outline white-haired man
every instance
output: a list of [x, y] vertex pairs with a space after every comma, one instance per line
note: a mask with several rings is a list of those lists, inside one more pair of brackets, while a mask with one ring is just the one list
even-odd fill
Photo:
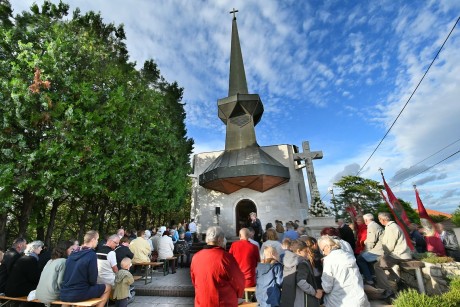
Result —
[[190, 270], [192, 282], [195, 288], [195, 306], [201, 307], [222, 306], [238, 306], [238, 298], [243, 296], [245, 279], [234, 257], [224, 249], [225, 243], [224, 232], [219, 226], [210, 226], [206, 233], [206, 241], [207, 245], [200, 251], [193, 256]]

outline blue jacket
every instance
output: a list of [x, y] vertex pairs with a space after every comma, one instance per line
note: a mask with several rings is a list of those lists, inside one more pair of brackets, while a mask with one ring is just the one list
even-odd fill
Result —
[[281, 263], [277, 262], [273, 264], [267, 263], [258, 263], [256, 270], [256, 297], [260, 307], [274, 307], [280, 305], [281, 290], [281, 286], [283, 279], [283, 267]]
[[97, 257], [95, 251], [92, 249], [84, 249], [82, 250], [71, 253], [66, 261], [66, 266], [60, 294], [60, 299], [63, 301], [74, 301], [80, 297], [85, 296], [89, 290], [90, 286], [96, 285], [98, 276]]

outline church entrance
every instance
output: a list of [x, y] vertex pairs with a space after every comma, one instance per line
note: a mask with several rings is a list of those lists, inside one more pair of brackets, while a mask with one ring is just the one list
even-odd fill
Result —
[[249, 220], [249, 215], [252, 211], [257, 213], [257, 209], [255, 205], [251, 200], [245, 199], [243, 200], [242, 200], [237, 204], [235, 209], [236, 213], [236, 234], [238, 237], [239, 233], [239, 229], [246, 227], [247, 224]]

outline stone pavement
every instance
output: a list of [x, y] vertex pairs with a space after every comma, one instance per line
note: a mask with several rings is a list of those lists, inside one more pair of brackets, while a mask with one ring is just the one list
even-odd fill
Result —
[[[128, 306], [130, 307], [145, 307], [149, 306], [162, 307], [172, 307], [176, 306], [183, 307], [194, 307], [194, 289], [191, 283], [190, 272], [189, 268], [179, 268], [176, 274], [171, 274], [164, 276], [162, 272], [155, 272], [152, 283], [145, 285], [144, 280], [139, 280], [134, 283], [136, 294], [135, 301]], [[382, 301], [371, 301], [371, 307], [387, 307], [391, 306]]]

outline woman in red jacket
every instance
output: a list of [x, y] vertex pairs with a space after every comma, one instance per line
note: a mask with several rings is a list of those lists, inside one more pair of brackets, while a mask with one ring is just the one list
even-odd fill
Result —
[[224, 250], [225, 242], [224, 234], [221, 228], [217, 226], [212, 226], [207, 229], [206, 238], [207, 245], [200, 251], [193, 256], [190, 270], [192, 282], [195, 288], [195, 307], [236, 307], [238, 304], [238, 298], [242, 298], [244, 290], [245, 279], [234, 257], [229, 253]]
[[356, 219], [356, 236], [357, 240], [355, 245], [355, 249], [354, 251], [355, 255], [359, 255], [360, 253], [364, 251], [365, 247], [364, 243], [366, 239], [367, 235], [367, 225], [365, 224], [362, 216], [357, 216]]

